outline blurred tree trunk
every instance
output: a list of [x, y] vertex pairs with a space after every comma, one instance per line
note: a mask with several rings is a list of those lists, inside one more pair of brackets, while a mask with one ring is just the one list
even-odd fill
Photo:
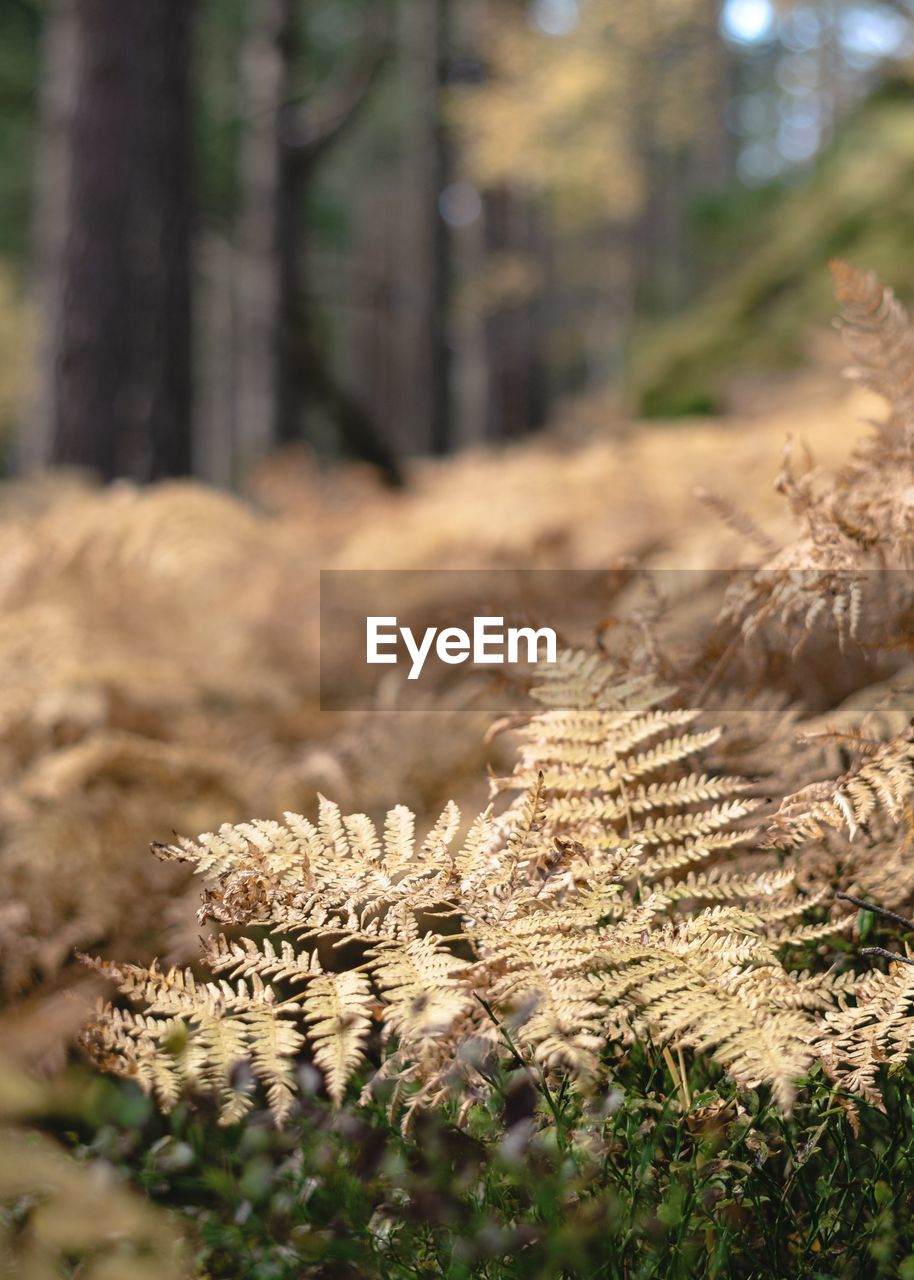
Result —
[[142, 481], [189, 472], [191, 455], [191, 136], [190, 67], [194, 1], [148, 0], [71, 0], [52, 9], [49, 22], [71, 20], [74, 86], [72, 111], [66, 130], [66, 163], [56, 162], [45, 177], [67, 189], [44, 194], [66, 208], [66, 233], [56, 262], [54, 247], [38, 275], [59, 275], [56, 286], [46, 281], [45, 295], [53, 300], [49, 324], [50, 462], [91, 468], [106, 478], [126, 476]]
[[137, 313], [147, 321], [140, 334], [145, 345], [138, 350], [139, 394], [153, 396], [145, 423], [140, 423], [144, 438], [151, 442], [151, 477], [184, 475], [191, 471], [193, 431], [192, 412], [193, 363], [192, 292], [194, 214], [193, 183], [192, 43], [195, 0], [144, 0], [134, 38], [148, 39], [142, 132], [151, 142], [146, 164], [141, 167], [144, 185], [142, 226], [151, 252], [136, 247], [136, 262], [142, 274], [139, 295], [145, 301]]
[[488, 261], [484, 268], [495, 274], [506, 266], [521, 276], [513, 287], [509, 287], [504, 297], [493, 298], [484, 322], [487, 384], [486, 435], [490, 440], [519, 439], [544, 423], [547, 412], [548, 385], [544, 363], [545, 331], [541, 302], [544, 282], [541, 276], [548, 253], [545, 232], [535, 203], [523, 194], [504, 187], [487, 192], [484, 200], [486, 245]]
[[695, 269], [694, 198], [720, 193], [735, 174], [735, 136], [727, 126], [727, 108], [734, 91], [734, 54], [719, 32], [721, 0], [701, 0], [690, 27], [656, 46], [653, 79], [661, 75], [664, 62], [686, 60], [700, 70], [693, 107], [698, 117], [693, 137], [670, 144], [647, 113], [637, 132], [646, 175], [647, 197], [637, 234], [640, 244], [639, 301], [646, 310], [663, 314], [684, 305], [702, 283]]
[[447, 227], [439, 213], [439, 198], [447, 180], [446, 145], [441, 117], [441, 93], [446, 61], [448, 0], [409, 0], [401, 6], [401, 74], [405, 96], [405, 130], [401, 164], [399, 221], [401, 237], [396, 295], [397, 333], [395, 412], [400, 450], [406, 454], [446, 452], [449, 444], [447, 314], [448, 263]]
[[216, 230], [210, 230], [199, 237], [197, 250], [195, 314], [198, 318], [196, 326], [195, 362], [198, 370], [195, 401], [194, 474], [206, 483], [230, 489], [235, 481], [236, 401], [235, 339], [236, 311], [236, 258], [234, 246]]
[[340, 383], [317, 338], [303, 274], [305, 257], [300, 216], [316, 165], [345, 132], [367, 100], [386, 53], [384, 19], [372, 11], [364, 38], [349, 70], [313, 101], [299, 103], [293, 94], [299, 0], [265, 0], [253, 9], [244, 61], [246, 132], [242, 170], [241, 254], [242, 262], [239, 331], [238, 431], [242, 469], [277, 447], [302, 439], [301, 416], [304, 403], [316, 405], [336, 426], [345, 452], [374, 464], [393, 484], [400, 481], [393, 451], [380, 435], [370, 414]]
[[705, 122], [693, 145], [692, 179], [695, 190], [720, 194], [735, 177], [736, 136], [727, 123], [728, 109], [736, 89], [736, 65], [732, 47], [721, 37], [719, 27], [723, 0], [704, 0], [704, 39], [708, 71], [704, 97]]
[[46, 465], [52, 457], [55, 392], [55, 357], [54, 327], [62, 302], [64, 249], [66, 244], [70, 164], [68, 126], [76, 106], [76, 37], [75, 0], [51, 0], [45, 21], [41, 85], [31, 281], [31, 301], [38, 321], [26, 403], [15, 448], [17, 469], [28, 470]]
[[238, 460], [242, 468], [270, 452], [277, 444], [296, 438], [296, 407], [289, 346], [294, 320], [296, 277], [295, 246], [295, 204], [291, 169], [292, 157], [283, 140], [283, 115], [290, 99], [298, 0], [259, 0], [249, 9], [249, 28], [243, 56], [243, 88], [245, 127], [241, 159], [242, 204], [240, 234], [240, 305], [238, 331]]

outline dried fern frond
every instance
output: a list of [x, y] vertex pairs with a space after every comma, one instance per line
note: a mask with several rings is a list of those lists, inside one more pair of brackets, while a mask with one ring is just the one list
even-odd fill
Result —
[[795, 981], [779, 969], [777, 982], [770, 981], [770, 971], [746, 963], [755, 947], [754, 939], [745, 950], [736, 949], [729, 934], [718, 945], [702, 932], [687, 939], [671, 938], [668, 947], [631, 946], [615, 987], [609, 985], [608, 997], [620, 999], [636, 993], [640, 1009], [634, 1021], [635, 1030], [689, 1045], [700, 1052], [712, 1052], [742, 1085], [770, 1084], [779, 1105], [788, 1110], [794, 1098], [795, 1084], [811, 1064], [814, 1024], [799, 1006], [795, 993]]
[[796, 655], [812, 636], [836, 638], [843, 651], [859, 640], [867, 652], [910, 643], [914, 584], [914, 523], [911, 518], [911, 496], [914, 489], [914, 331], [906, 311], [874, 275], [840, 262], [831, 263], [840, 310], [839, 323], [855, 360], [848, 376], [884, 397], [890, 412], [835, 480], [827, 483], [813, 471], [795, 472], [788, 449], [778, 483], [800, 525], [799, 537], [731, 589], [720, 619], [725, 625], [738, 627], [745, 638]]
[[846, 370], [846, 375], [882, 396], [891, 407], [899, 432], [899, 440], [909, 441], [914, 425], [914, 332], [909, 315], [890, 288], [883, 286], [876, 275], [839, 260], [834, 260], [829, 264], [835, 283], [835, 295], [840, 307], [839, 325], [856, 364]]
[[737, 826], [757, 805], [744, 778], [696, 772], [693, 763], [720, 740], [720, 728], [689, 730], [701, 714], [696, 709], [670, 707], [674, 688], [658, 684], [652, 676], [620, 677], [610, 662], [597, 655], [568, 651], [546, 673], [531, 694], [543, 707], [520, 732], [519, 763], [511, 776], [493, 781], [493, 792], [528, 788], [540, 773], [543, 777], [545, 822], [554, 833], [571, 832], [587, 848], [604, 848], [609, 838], [645, 849], [637, 874], [646, 881], [746, 843], [752, 833]]
[[813, 900], [793, 894], [790, 869], [743, 874], [714, 867], [676, 880], [669, 868], [698, 861], [750, 837], [735, 826], [752, 808], [742, 780], [695, 772], [692, 757], [717, 738], [717, 731], [684, 732], [697, 716], [666, 705], [672, 694], [648, 677], [620, 677], [604, 659], [567, 653], [536, 694], [545, 707], [527, 727], [517, 774], [496, 787], [527, 788], [503, 814], [480, 813], [460, 840], [461, 816], [452, 802], [421, 838], [412, 812], [401, 805], [389, 811], [382, 829], [321, 797], [316, 822], [289, 812], [283, 822], [248, 822], [155, 850], [161, 857], [192, 865], [209, 880], [199, 918], [237, 927], [268, 927], [269, 938], [215, 936], [204, 944], [204, 959], [219, 981], [198, 983], [185, 971], [102, 964], [139, 1013], [103, 1008], [84, 1039], [103, 1067], [132, 1075], [167, 1108], [188, 1084], [217, 1093], [227, 1122], [252, 1104], [242, 1066], [265, 1085], [272, 1111], [281, 1121], [290, 1107], [293, 1056], [307, 1042], [335, 1103], [370, 1053], [381, 1060], [380, 1074], [410, 1091], [410, 1108], [432, 1103], [461, 1081], [468, 1097], [489, 1086], [478, 1056], [497, 1045], [503, 1021], [519, 1047], [549, 1073], [568, 1072], [579, 1088], [591, 1088], [605, 1069], [605, 1045], [648, 1035], [715, 1055], [742, 1085], [769, 1084], [781, 1105], [789, 1107], [796, 1077], [814, 1060], [815, 1011], [828, 1003], [829, 983], [789, 973], [778, 960], [779, 948], [804, 931], [787, 925]]
[[[238, 1084], [237, 1071], [246, 1063], [265, 1087], [270, 1107], [280, 1122], [287, 1116], [292, 1096], [292, 1067], [303, 1039], [300, 1031], [283, 1010], [277, 1008], [272, 988], [264, 984], [256, 970], [233, 987], [227, 982], [197, 983], [191, 971], [172, 968], [163, 972], [156, 963], [148, 967], [89, 960], [91, 966], [115, 982], [120, 992], [145, 1008], [140, 1015], [103, 1005], [84, 1031], [84, 1041], [95, 1059], [108, 1070], [131, 1076], [166, 1109], [172, 1107], [185, 1086], [197, 1086], [215, 1094], [220, 1103], [223, 1123], [238, 1120], [251, 1106], [250, 1090]], [[308, 1011], [316, 1018], [323, 1016], [324, 1008], [320, 1004]]]
[[861, 1096], [875, 1106], [884, 1109], [878, 1077], [882, 1068], [905, 1063], [914, 1052], [914, 961], [892, 963], [887, 973], [874, 970], [861, 979], [852, 993], [841, 999], [841, 1008], [825, 1012], [819, 1047], [824, 1067], [839, 1086]]
[[[158, 856], [195, 864], [214, 878], [215, 888], [206, 891], [201, 917], [236, 924], [265, 924], [293, 932], [297, 942], [213, 937], [204, 944], [204, 956], [214, 973], [229, 973], [235, 982], [196, 984], [190, 972], [92, 962], [116, 982], [123, 995], [144, 1007], [142, 1015], [130, 1017], [108, 1007], [100, 1011], [83, 1041], [104, 1068], [133, 1076], [165, 1106], [173, 1105], [180, 1085], [200, 1086], [218, 1094], [226, 1123], [236, 1119], [250, 1104], [249, 1093], [232, 1086], [233, 1073], [245, 1062], [267, 1087], [268, 1099], [278, 1121], [287, 1114], [291, 1085], [289, 1065], [307, 1033], [317, 1065], [323, 1070], [331, 1097], [338, 1102], [359, 1063], [382, 996], [387, 1028], [401, 1046], [433, 1037], [465, 1009], [470, 997], [452, 976], [467, 964], [419, 931], [422, 916], [448, 911], [447, 894], [458, 881], [453, 857], [442, 870], [437, 861], [452, 842], [460, 814], [450, 804], [420, 846], [414, 840], [414, 816], [402, 806], [390, 811], [382, 837], [365, 815], [344, 815], [322, 797], [317, 824], [289, 813], [286, 823], [243, 824], [170, 847], [156, 846]], [[327, 971], [316, 947], [327, 942], [330, 957], [343, 941], [370, 948], [362, 970]], [[303, 986], [302, 994], [278, 1003], [273, 985], [279, 981]], [[182, 1030], [179, 1053], [168, 1055], [178, 1027]], [[484, 818], [471, 836], [479, 844]], [[473, 848], [464, 848], [464, 860], [474, 861]]]
[[823, 836], [827, 827], [846, 831], [851, 841], [862, 830], [870, 827], [880, 810], [884, 810], [893, 824], [901, 821], [914, 793], [914, 741], [907, 733], [884, 744], [879, 744], [853, 769], [837, 780], [813, 783], [783, 800], [769, 827], [767, 841], [772, 844], [794, 846]]

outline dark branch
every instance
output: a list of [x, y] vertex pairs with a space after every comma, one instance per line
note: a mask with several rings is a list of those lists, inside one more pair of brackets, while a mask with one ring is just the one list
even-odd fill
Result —
[[914, 958], [908, 957], [881, 947], [868, 947], [861, 949], [860, 955], [876, 956], [888, 959], [892, 961], [914, 966]]
[[914, 934], [914, 922], [886, 908], [845, 893], [840, 892], [836, 894], [836, 898], [850, 903], [861, 909], [869, 911], [877, 915], [881, 918], [891, 922]]

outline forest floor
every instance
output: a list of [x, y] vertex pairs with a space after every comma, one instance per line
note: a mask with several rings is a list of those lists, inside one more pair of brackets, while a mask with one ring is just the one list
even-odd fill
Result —
[[775, 486], [784, 447], [792, 441], [797, 462], [832, 471], [866, 432], [866, 419], [878, 410], [878, 399], [857, 388], [848, 389], [827, 371], [787, 378], [778, 384], [746, 384], [739, 413], [720, 417], [641, 421], [624, 418], [614, 400], [595, 397], [567, 405], [552, 432], [495, 450], [471, 450], [452, 459], [414, 462], [403, 494], [383, 490], [359, 467], [317, 476], [305, 459], [286, 456], [264, 466], [252, 485], [256, 499], [305, 529], [324, 555], [323, 567], [364, 568], [598, 567], [624, 556], [675, 567], [725, 567], [730, 556], [745, 560], [746, 539], [729, 535], [718, 514], [697, 495], [702, 490], [746, 512], [776, 540], [789, 526], [789, 513]]
[[[422, 732], [393, 716], [360, 734], [349, 720], [317, 709], [319, 569], [600, 568], [632, 563], [650, 568], [721, 569], [754, 562], [760, 554], [745, 531], [745, 516], [776, 543], [792, 534], [788, 506], [775, 486], [785, 444], [792, 439], [796, 466], [813, 460], [827, 476], [846, 458], [877, 404], [868, 393], [844, 387], [828, 370], [748, 392], [740, 415], [653, 423], [625, 420], [612, 400], [590, 399], [567, 406], [559, 430], [513, 446], [411, 465], [406, 491], [390, 492], [359, 466], [326, 471], [296, 452], [263, 466], [251, 485], [256, 507], [190, 483], [98, 490], [67, 480], [8, 486], [0, 495], [0, 666], [15, 674], [0, 697], [6, 826], [0, 847], [12, 892], [0, 920], [11, 938], [27, 934], [1, 967], [17, 1027], [22, 1008], [39, 1012], [24, 1025], [39, 1057], [79, 1022], [77, 1008], [43, 1000], [71, 975], [70, 948], [117, 942], [137, 928], [147, 950], [182, 959], [196, 943], [193, 926], [173, 927], [184, 900], [151, 929], [147, 912], [136, 910], [136, 883], [167, 893], [174, 876], [148, 864], [148, 842], [220, 822], [311, 806], [318, 788], [368, 810], [398, 800], [428, 806], [457, 793], [470, 777], [481, 800], [484, 716], [429, 750]], [[48, 887], [47, 874], [64, 852], [97, 880], [89, 897], [79, 877]], [[698, 496], [701, 490], [721, 501], [725, 515]]]
[[[88, 1005], [106, 986], [76, 963], [76, 951], [139, 962], [192, 963], [198, 951], [200, 881], [149, 856], [149, 841], [317, 807], [318, 791], [373, 817], [402, 802], [426, 820], [453, 796], [468, 815], [487, 803], [487, 765], [510, 766], [504, 745], [483, 738], [490, 716], [345, 716], [319, 712], [315, 686], [320, 568], [726, 568], [759, 561], [753, 525], [777, 545], [797, 533], [777, 481], [784, 445], [792, 440], [794, 472], [815, 464], [827, 478], [847, 459], [878, 402], [822, 370], [772, 387], [747, 385], [732, 417], [643, 423], [624, 419], [614, 401], [593, 398], [567, 407], [555, 432], [513, 446], [411, 465], [405, 491], [386, 491], [361, 467], [327, 471], [296, 453], [261, 467], [246, 502], [187, 483], [101, 490], [65, 478], [8, 486], [0, 495], [0, 856], [6, 893], [0, 907], [0, 1032], [7, 1057], [52, 1079], [36, 1102], [18, 1075], [0, 1087], [0, 1116], [31, 1120], [70, 1150], [169, 1207], [202, 1279], [285, 1280], [300, 1276], [480, 1276], [733, 1277], [914, 1276], [909, 1190], [914, 1169], [914, 1114], [905, 1076], [886, 1089], [890, 1117], [865, 1107], [856, 1146], [831, 1087], [817, 1074], [788, 1120], [761, 1090], [742, 1094], [698, 1053], [686, 1074], [666, 1076], [669, 1056], [640, 1043], [622, 1055], [595, 1151], [570, 1145], [590, 1124], [569, 1095], [517, 1160], [500, 1143], [517, 1080], [487, 1110], [480, 1105], [471, 1137], [458, 1135], [449, 1112], [423, 1122], [418, 1146], [388, 1126], [380, 1108], [334, 1112], [310, 1095], [285, 1134], [272, 1133], [263, 1115], [237, 1132], [220, 1130], [183, 1104], [166, 1120], [131, 1085], [101, 1082], [79, 1066], [72, 1046]], [[74, 1231], [73, 1258], [109, 1245], [79, 1233], [79, 1194], [51, 1164], [47, 1176], [71, 1201], [41, 1247], [53, 1250]], [[31, 1240], [31, 1191], [0, 1215], [0, 1245]], [[0, 1189], [17, 1186], [23, 1136], [0, 1136]], [[118, 1280], [145, 1280], [148, 1270], [114, 1259]], [[847, 1216], [847, 1188], [864, 1182], [853, 1222]], [[152, 1273], [169, 1278], [191, 1274], [171, 1258]], [[141, 1229], [127, 1206], [125, 1233]]]

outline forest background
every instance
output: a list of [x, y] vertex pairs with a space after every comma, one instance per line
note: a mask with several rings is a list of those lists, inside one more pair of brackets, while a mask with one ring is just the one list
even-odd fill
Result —
[[[261, 1106], [226, 1131], [199, 1097], [162, 1118], [133, 1083], [101, 1078], [75, 1043], [107, 981], [82, 963], [199, 966], [199, 879], [148, 850], [226, 824], [317, 812], [322, 794], [381, 823], [392, 805], [408, 805], [425, 831], [450, 800], [467, 816], [486, 807], [492, 773], [511, 773], [517, 743], [457, 695], [402, 714], [393, 684], [366, 715], [322, 713], [316, 698], [320, 568], [538, 568], [600, 570], [586, 618], [587, 643], [678, 684], [682, 713], [729, 725], [712, 774], [745, 773], [767, 806], [814, 778], [828, 789], [889, 749], [888, 816], [806, 842], [815, 905], [794, 964], [825, 984], [872, 970], [859, 945], [879, 941], [898, 980], [899, 923], [837, 905], [838, 889], [911, 913], [910, 606], [906, 598], [802, 610], [811, 645], [774, 616], [772, 662], [744, 666], [735, 635], [717, 685], [694, 638], [716, 610], [723, 569], [764, 562], [774, 583], [811, 560], [842, 588], [850, 570], [910, 566], [911, 326], [872, 278], [837, 267], [841, 308], [865, 387], [841, 388], [828, 259], [873, 269], [904, 298], [914, 295], [914, 4], [819, 0], [7, 0], [0, 7], [0, 980], [0, 1268], [18, 1277], [391, 1275], [555, 1275], [914, 1276], [914, 1124], [908, 1001], [879, 1102], [852, 1103], [816, 1067], [789, 1116], [688, 1039], [672, 1053], [645, 1033], [607, 1062], [606, 1112], [592, 1113], [544, 1073], [534, 1089], [514, 1050], [466, 1129], [443, 1104], [405, 1138], [381, 1107], [336, 1109], [309, 1062], [295, 1064], [299, 1097], [283, 1134]], [[685, 569], [665, 617], [655, 598], [633, 627], [609, 625], [633, 567]], [[521, 687], [504, 687], [505, 729], [531, 710]], [[893, 416], [862, 455], [850, 447], [883, 405]], [[330, 685], [347, 687], [352, 654], [331, 644]]]
[[361, 457], [396, 481], [404, 458], [525, 437], [555, 418], [570, 396], [623, 388], [628, 410], [663, 415], [726, 409], [735, 377], [803, 361], [810, 329], [826, 315], [828, 288], [822, 266], [829, 254], [864, 260], [903, 292], [913, 276], [905, 251], [912, 159], [908, 82], [913, 20], [905, 2], [778, 4], [770, 0], [370, 0], [193, 1], [184, 5], [9, 1], [0, 14], [3, 100], [0, 128], [0, 425], [7, 471], [64, 463], [139, 480], [189, 473], [222, 486], [238, 486], [250, 467], [277, 448], [302, 442], [319, 457]]

